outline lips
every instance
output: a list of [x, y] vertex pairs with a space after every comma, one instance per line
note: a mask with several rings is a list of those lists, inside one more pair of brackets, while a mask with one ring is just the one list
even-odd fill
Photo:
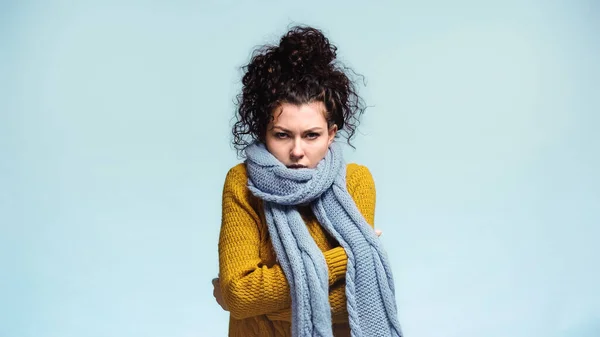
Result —
[[308, 167], [303, 165], [297, 164], [292, 164], [294, 165], [289, 165], [286, 167], [293, 169], [307, 168]]

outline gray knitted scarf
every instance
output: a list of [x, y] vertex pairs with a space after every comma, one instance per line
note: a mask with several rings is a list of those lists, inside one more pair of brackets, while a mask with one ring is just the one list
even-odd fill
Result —
[[363, 217], [346, 188], [346, 166], [343, 160], [341, 149], [334, 141], [325, 157], [315, 169], [290, 169], [277, 160], [261, 143], [250, 144], [245, 151], [247, 157], [248, 187], [253, 194], [263, 200], [267, 225], [277, 258], [290, 286], [292, 303], [292, 333], [294, 337], [332, 337], [331, 311], [329, 301], [328, 269], [324, 256], [312, 238], [296, 206], [309, 203], [320, 224], [340, 243], [348, 256], [346, 278], [346, 296], [352, 337], [402, 336], [396, 308], [393, 277], [384, 249], [373, 230]]

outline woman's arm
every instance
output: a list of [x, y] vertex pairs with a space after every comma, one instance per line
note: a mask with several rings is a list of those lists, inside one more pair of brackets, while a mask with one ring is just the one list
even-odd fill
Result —
[[[247, 179], [243, 167], [236, 167], [228, 172], [223, 189], [222, 220], [219, 241], [219, 278], [218, 282], [225, 305], [235, 319], [240, 319], [263, 314], [272, 313], [291, 306], [291, 298], [289, 285], [281, 267], [277, 264], [270, 267], [263, 265], [259, 253], [261, 243], [260, 236], [261, 219], [250, 203], [249, 192], [246, 187]], [[343, 248], [337, 247], [324, 253], [329, 270], [330, 278], [330, 285], [345, 274], [345, 266], [347, 258]]]
[[241, 319], [267, 313], [289, 307], [291, 302], [289, 286], [282, 270], [278, 264], [271, 267], [262, 264], [259, 253], [261, 243], [259, 228], [261, 224], [261, 219], [250, 203], [249, 193], [246, 187], [247, 180], [242, 167], [236, 166], [229, 171], [224, 184], [222, 200], [222, 217], [219, 241], [219, 282], [224, 300], [232, 316], [237, 319]]

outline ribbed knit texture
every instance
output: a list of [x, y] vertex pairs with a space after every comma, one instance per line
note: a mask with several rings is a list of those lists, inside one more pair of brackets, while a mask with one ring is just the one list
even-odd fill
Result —
[[[291, 292], [284, 273], [276, 260], [265, 219], [263, 202], [251, 194], [247, 187], [248, 176], [245, 163], [240, 163], [231, 168], [227, 173], [223, 187], [221, 226], [219, 240], [219, 268], [221, 289], [230, 314], [229, 337], [291, 337]], [[345, 291], [346, 254], [338, 242], [323, 229], [309, 207], [299, 207], [300, 213], [313, 239], [325, 257], [329, 270], [329, 299], [333, 323], [333, 334], [337, 337], [350, 337]], [[361, 213], [372, 229], [374, 224], [376, 197], [376, 188], [372, 177], [367, 167], [351, 163], [346, 166], [346, 187]]]
[[330, 308], [328, 298], [328, 266], [322, 253], [310, 235], [296, 206], [309, 203], [319, 222], [344, 248], [348, 257], [346, 276], [346, 293], [350, 327], [353, 337], [402, 336], [397, 316], [392, 273], [385, 253], [378, 238], [357, 208], [346, 188], [346, 167], [342, 157], [342, 149], [334, 142], [325, 156], [315, 169], [289, 169], [280, 162], [260, 143], [254, 143], [246, 149], [250, 191], [264, 201], [266, 220], [277, 257], [290, 285], [292, 296], [292, 337], [329, 337], [333, 335]]

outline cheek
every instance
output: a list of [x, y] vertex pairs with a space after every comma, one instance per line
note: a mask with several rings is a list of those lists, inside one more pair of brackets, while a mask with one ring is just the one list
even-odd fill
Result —
[[269, 140], [268, 138], [265, 142], [268, 151], [281, 162], [286, 162], [287, 158], [286, 154], [290, 151], [286, 148], [285, 143], [274, 141], [273, 139]]
[[328, 138], [324, 138], [323, 141], [318, 142], [313, 148], [314, 159], [315, 161], [319, 161], [325, 157], [329, 148], [329, 142]]

